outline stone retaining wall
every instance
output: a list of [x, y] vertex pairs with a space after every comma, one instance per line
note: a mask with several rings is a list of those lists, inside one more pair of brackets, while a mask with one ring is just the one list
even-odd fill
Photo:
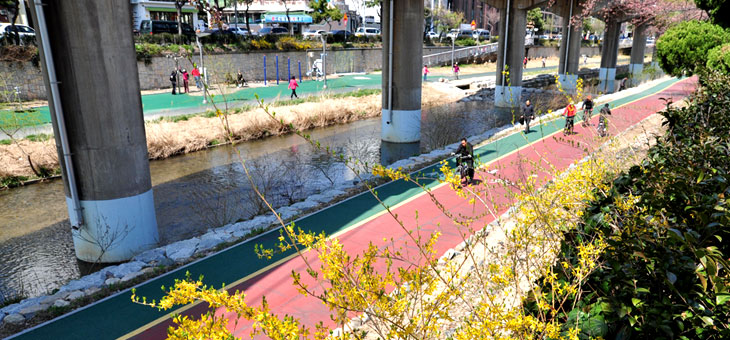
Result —
[[[228, 73], [234, 78], [239, 68], [247, 81], [262, 81], [264, 77], [264, 55], [266, 59], [266, 80], [276, 82], [276, 57], [278, 57], [279, 79], [286, 80], [288, 75], [287, 59], [290, 63], [291, 75], [299, 77], [299, 63], [301, 63], [301, 72], [304, 77], [315, 59], [320, 58], [321, 50], [309, 51], [259, 51], [204, 55], [205, 66], [210, 70], [209, 81], [215, 82], [224, 81]], [[33, 66], [30, 62], [22, 63], [0, 63], [0, 93], [7, 90], [12, 91], [18, 86], [22, 100], [46, 100], [46, 91], [40, 68]], [[355, 48], [327, 51], [327, 73], [371, 72], [382, 68], [382, 50], [378, 48]], [[137, 66], [141, 90], [148, 90], [170, 87], [169, 76], [176, 63], [172, 58], [160, 57], [152, 57], [149, 63], [138, 62]], [[450, 50], [450, 47], [424, 47], [423, 54], [430, 54]], [[189, 60], [179, 60], [180, 67], [191, 70], [192, 66]], [[200, 63], [198, 53], [191, 59], [196, 63]]]

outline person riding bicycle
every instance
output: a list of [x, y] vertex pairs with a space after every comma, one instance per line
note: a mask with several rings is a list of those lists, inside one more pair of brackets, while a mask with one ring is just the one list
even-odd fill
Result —
[[461, 164], [462, 161], [466, 163], [468, 170], [467, 175], [469, 182], [473, 181], [474, 173], [474, 167], [473, 146], [468, 142], [466, 138], [462, 138], [460, 145], [454, 154], [457, 155], [457, 166]]
[[583, 102], [583, 119], [582, 126], [587, 126], [591, 125], [590, 120], [591, 120], [592, 112], [594, 107], [594, 103], [591, 98], [591, 96], [587, 96], [587, 97]]
[[607, 102], [601, 109], [600, 112], [599, 119], [599, 123], [597, 128], [599, 136], [604, 137], [608, 136], [607, 129], [607, 124], [608, 124], [607, 120], [607, 116], [611, 115], [611, 111]]

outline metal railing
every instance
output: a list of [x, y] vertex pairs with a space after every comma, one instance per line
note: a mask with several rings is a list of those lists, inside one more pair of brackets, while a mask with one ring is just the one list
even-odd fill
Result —
[[[487, 45], [472, 46], [453, 50], [454, 51], [441, 52], [423, 56], [423, 64], [428, 66], [446, 64], [451, 63], [453, 53], [453, 60], [457, 61], [471, 57], [476, 57], [487, 54], [496, 53], [498, 49], [498, 43], [485, 44]], [[533, 37], [526, 37], [525, 42], [525, 46], [533, 45], [534, 41]]]

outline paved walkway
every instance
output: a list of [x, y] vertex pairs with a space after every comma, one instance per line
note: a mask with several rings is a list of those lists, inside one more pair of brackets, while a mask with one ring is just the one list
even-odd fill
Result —
[[[257, 236], [253, 241], [243, 243], [149, 281], [137, 287], [137, 294], [154, 300], [161, 297], [161, 286], [171, 286], [175, 278], [183, 278], [188, 271], [195, 277], [202, 274], [207, 284], [219, 287], [226, 282], [228, 289], [246, 291], [248, 301], [259, 301], [264, 294], [273, 311], [298, 317], [310, 326], [320, 321], [329, 322], [328, 312], [322, 304], [296, 292], [289, 276], [292, 270], [302, 270], [302, 260], [286, 253], [269, 261], [258, 259], [254, 253], [255, 243], [270, 247], [278, 242], [278, 230]], [[170, 322], [169, 314], [131, 303], [129, 290], [20, 334], [13, 339], [162, 339]], [[545, 158], [561, 170], [584, 155], [582, 151], [598, 144], [601, 139], [595, 138], [595, 126], [587, 130], [576, 123], [576, 135], [564, 137], [560, 132], [565, 120], [559, 119], [534, 127], [534, 132], [527, 135], [516, 133], [492, 142], [474, 150], [481, 163], [500, 170], [496, 175], [501, 179], [517, 178], [520, 174], [516, 169], [519, 160]], [[398, 227], [371, 195], [366, 193], [351, 198], [298, 220], [297, 225], [303, 228], [339, 236], [349, 251], [360, 251], [370, 242], [380, 245], [384, 236], [393, 237], [396, 242], [404, 242], [407, 233]], [[461, 242], [462, 237], [448, 218], [435, 209], [429, 197], [413, 184], [400, 181], [380, 186], [377, 191], [385, 203], [394, 208], [408, 226], [415, 226], [414, 211], [419, 210], [418, 224], [426, 231], [440, 230], [443, 234], [436, 247], [439, 254]], [[611, 102], [614, 114], [611, 120], [611, 135], [621, 131], [664, 107], [660, 97], [673, 97], [675, 102], [695, 89], [692, 80], [669, 79], [643, 91]], [[418, 175], [423, 175], [422, 184], [430, 188], [449, 211], [473, 214], [471, 206], [464, 200], [456, 197], [449, 188], [428, 177], [439, 170], [437, 165], [420, 170]], [[197, 315], [206, 309], [205, 305], [195, 305], [182, 308], [174, 312]], [[235, 329], [236, 336], [247, 337], [250, 325], [244, 322]], [[498, 178], [486, 173], [479, 173], [477, 177], [491, 185]], [[493, 217], [486, 217], [483, 223], [489, 223]]]

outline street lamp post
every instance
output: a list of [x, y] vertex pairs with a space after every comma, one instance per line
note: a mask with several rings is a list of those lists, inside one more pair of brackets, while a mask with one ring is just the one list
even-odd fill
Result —
[[322, 56], [322, 69], [324, 82], [323, 86], [323, 90], [327, 88], [326, 67], [326, 33], [325, 35], [324, 33], [320, 35], [322, 42], [323, 51]]
[[[198, 31], [196, 33], [196, 43], [199, 49], [199, 53], [201, 66], [201, 70], [205, 70], [204, 74], [202, 75], [203, 89], [205, 92], [207, 81], [206, 82], [207, 75], [207, 69], [206, 71], [204, 65], [203, 52], [203, 48], [199, 38], [207, 36], [211, 33], [206, 33]], [[203, 104], [207, 104], [207, 98], [204, 92], [203, 99]]]

